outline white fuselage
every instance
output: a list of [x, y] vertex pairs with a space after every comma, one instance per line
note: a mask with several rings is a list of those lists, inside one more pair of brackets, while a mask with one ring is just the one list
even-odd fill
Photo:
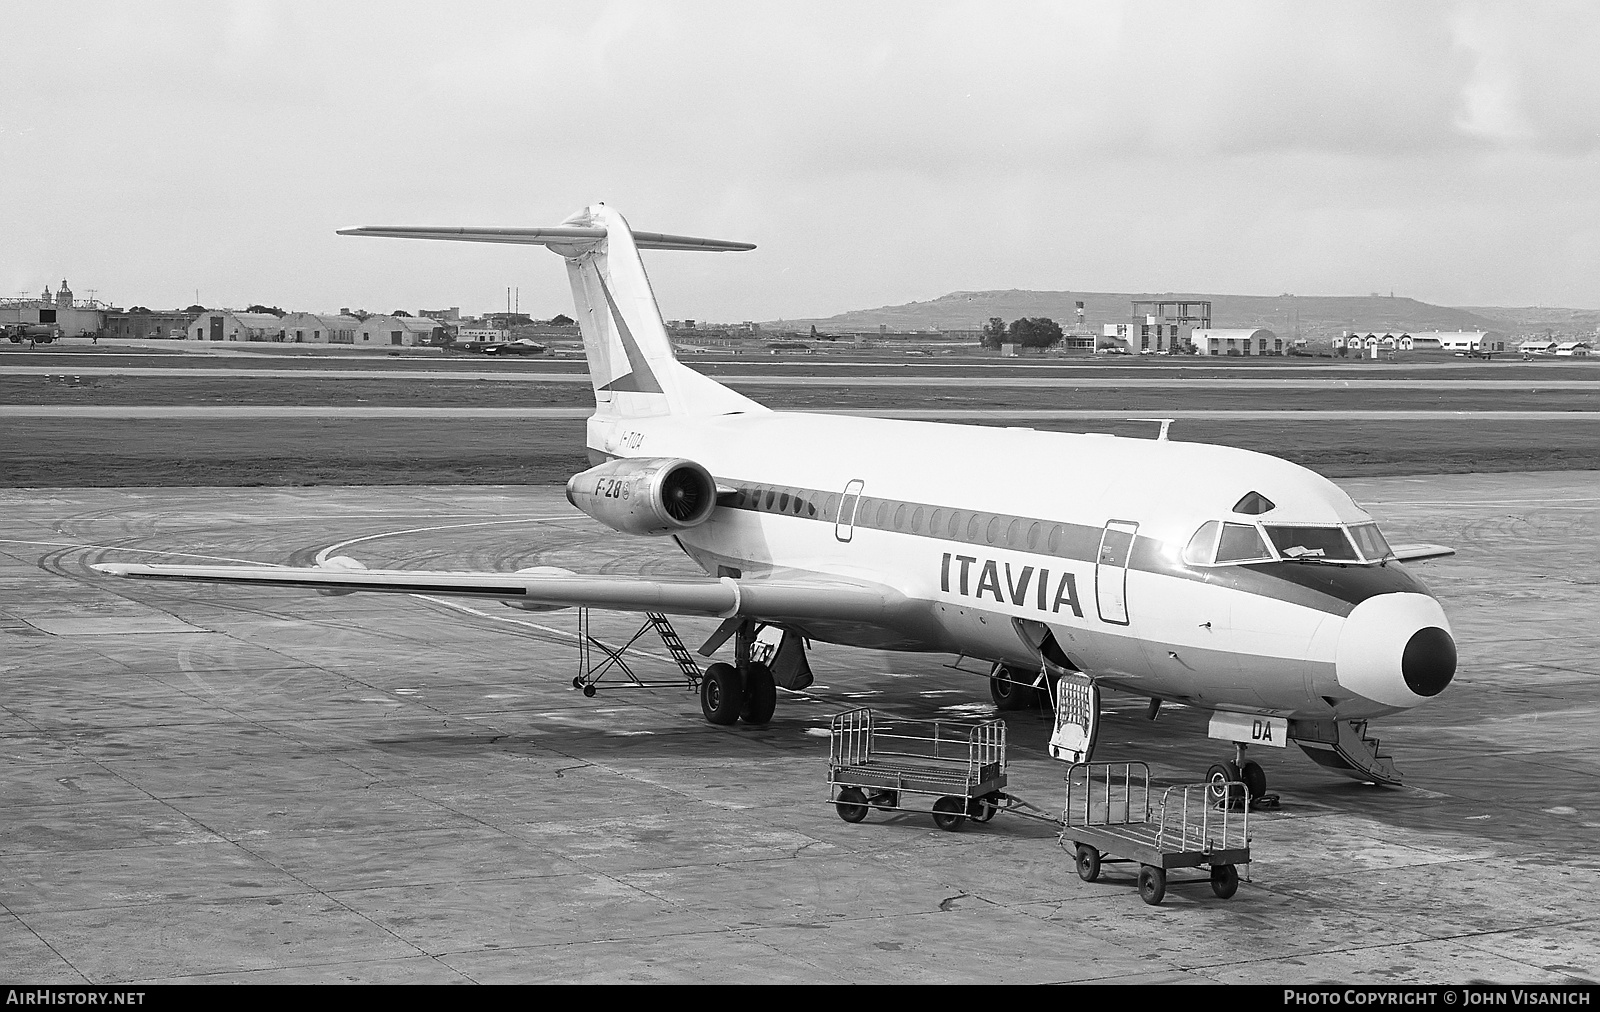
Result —
[[1185, 546], [1206, 521], [1254, 522], [1229, 512], [1245, 493], [1257, 491], [1276, 504], [1270, 519], [1309, 525], [1367, 523], [1371, 518], [1326, 478], [1277, 458], [1215, 445], [1002, 428], [764, 411], [723, 415], [590, 419], [589, 448], [596, 457], [684, 457], [705, 466], [721, 486], [736, 489], [706, 522], [677, 535], [684, 550], [714, 576], [812, 575], [888, 585], [908, 602], [891, 621], [795, 624], [816, 639], [867, 647], [952, 652], [1038, 670], [1046, 632], [1070, 662], [1113, 688], [1195, 705], [1313, 719], [1373, 717], [1422, 702], [1400, 673], [1401, 654], [1417, 629], [1448, 626], [1437, 601], [1399, 564], [1343, 566], [1281, 560], [1247, 566], [1193, 566], [1182, 561]]

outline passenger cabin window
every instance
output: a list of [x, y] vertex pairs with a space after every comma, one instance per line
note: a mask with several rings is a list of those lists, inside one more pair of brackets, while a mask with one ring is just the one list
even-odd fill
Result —
[[1216, 563], [1237, 563], [1257, 561], [1270, 561], [1272, 556], [1261, 536], [1259, 531], [1254, 525], [1233, 523], [1223, 523], [1221, 535], [1216, 554]]
[[1284, 558], [1299, 561], [1354, 562], [1360, 561], [1354, 546], [1341, 527], [1297, 527], [1268, 525], [1266, 531], [1273, 545]]

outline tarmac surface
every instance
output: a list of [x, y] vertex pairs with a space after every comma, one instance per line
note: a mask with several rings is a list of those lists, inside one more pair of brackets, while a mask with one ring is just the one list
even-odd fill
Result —
[[[860, 704], [911, 717], [993, 717], [984, 680], [942, 666], [950, 659], [815, 647], [813, 689], [783, 696], [770, 726], [710, 727], [687, 690], [575, 692], [574, 613], [522, 613], [487, 603], [115, 581], [87, 570], [96, 561], [306, 562], [334, 547], [373, 566], [506, 569], [535, 565], [656, 576], [693, 571], [668, 543], [617, 536], [571, 510], [557, 488], [28, 489], [0, 491], [0, 981], [33, 983], [178, 981], [569, 982], [1564, 982], [1600, 980], [1600, 629], [1600, 471], [1344, 480], [1395, 540], [1452, 543], [1460, 555], [1414, 567], [1443, 600], [1460, 644], [1456, 683], [1434, 703], [1372, 725], [1407, 780], [1387, 790], [1327, 775], [1296, 750], [1253, 749], [1283, 807], [1252, 816], [1255, 863], [1232, 901], [1176, 879], [1162, 907], [1145, 906], [1120, 868], [1083, 884], [1050, 827], [1007, 816], [951, 834], [916, 814], [844, 824], [826, 803], [827, 717]], [[1164, 782], [1195, 781], [1229, 749], [1204, 737], [1204, 713], [1171, 706], [1152, 724], [1140, 699], [1112, 696], [1096, 759], [1146, 759]], [[1061, 803], [1061, 767], [1044, 755], [1045, 717], [1010, 713], [1011, 791], [1048, 809]], [[632, 617], [595, 613], [596, 634], [623, 640], [638, 626]], [[692, 647], [715, 623], [678, 622]], [[647, 656], [638, 669], [663, 678], [676, 670]]]
[[[1136, 409], [970, 408], [941, 406], [930, 408], [832, 408], [819, 413], [916, 420], [1059, 420], [1156, 421], [1166, 419], [1257, 421], [1449, 421], [1453, 420], [1496, 421], [1592, 422], [1600, 416], [1600, 410], [1475, 410], [1468, 412], [1455, 409], [1182, 409], [1158, 408], [1148, 413]], [[0, 418], [119, 419], [360, 418], [585, 419], [595, 414], [592, 406], [545, 407], [278, 405], [66, 405], [0, 405]]]

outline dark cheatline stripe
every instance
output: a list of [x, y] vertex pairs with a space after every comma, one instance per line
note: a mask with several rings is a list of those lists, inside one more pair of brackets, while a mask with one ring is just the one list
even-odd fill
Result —
[[[1170, 556], [1163, 543], [1144, 537], [1136, 537], [1129, 562], [1130, 569], [1224, 587], [1341, 616], [1348, 615], [1360, 601], [1385, 593], [1428, 593], [1414, 577], [1397, 565], [1375, 566], [1288, 562], [1193, 568]], [[1093, 565], [1097, 560], [1102, 528], [1037, 518], [963, 510], [927, 504], [862, 496], [857, 506], [854, 526], [928, 538], [945, 544], [1004, 549], [1049, 558], [1059, 558]], [[839, 493], [790, 486], [760, 485], [719, 477], [718, 483], [739, 488], [739, 494], [722, 507], [775, 514], [834, 525], [839, 511]], [[1038, 529], [1033, 548], [1025, 540], [1036, 524]], [[919, 509], [922, 515], [918, 526], [908, 524]], [[999, 535], [992, 542], [987, 536], [992, 527]]]

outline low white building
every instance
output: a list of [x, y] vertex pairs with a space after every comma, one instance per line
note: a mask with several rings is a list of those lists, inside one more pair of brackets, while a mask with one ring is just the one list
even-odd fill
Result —
[[335, 314], [291, 313], [282, 318], [285, 343], [316, 344], [353, 344], [362, 321], [354, 316]]
[[1568, 341], [1557, 344], [1553, 352], [1556, 356], [1571, 357], [1588, 357], [1591, 352], [1591, 343], [1586, 341]]
[[1425, 340], [1431, 342], [1436, 340], [1440, 349], [1448, 352], [1487, 356], [1507, 351], [1507, 340], [1504, 334], [1496, 332], [1480, 331], [1467, 332], [1463, 331], [1455, 332], [1424, 332], [1413, 335], [1417, 350], [1422, 350], [1424, 346], [1421, 342]]
[[1245, 356], [1282, 355], [1284, 348], [1284, 342], [1269, 329], [1193, 329], [1190, 339], [1203, 356]]
[[187, 327], [186, 339], [201, 341], [255, 342], [278, 342], [284, 340], [284, 331], [282, 319], [270, 313], [250, 313], [220, 310], [203, 312]]
[[401, 317], [384, 315], [369, 317], [361, 322], [355, 333], [353, 343], [357, 347], [394, 347], [433, 343], [443, 336], [443, 328], [437, 321], [422, 317]]
[[1557, 342], [1549, 339], [1534, 339], [1524, 341], [1520, 343], [1517, 350], [1524, 355], [1548, 355], [1556, 353]]
[[1400, 350], [1412, 350], [1414, 343], [1412, 335], [1406, 333], [1389, 331], [1383, 332], [1351, 333], [1332, 339], [1332, 346], [1336, 353], [1342, 348], [1358, 356], [1362, 351], [1376, 348], [1389, 351]]

